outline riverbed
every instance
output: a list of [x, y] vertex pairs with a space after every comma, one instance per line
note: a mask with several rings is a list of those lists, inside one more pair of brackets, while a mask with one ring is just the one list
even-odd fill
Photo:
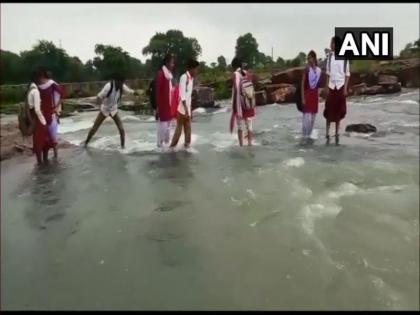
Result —
[[419, 89], [406, 89], [401, 93], [387, 96], [353, 97], [348, 100], [348, 114], [343, 124], [372, 123], [379, 131], [374, 134], [353, 134], [342, 131], [340, 147], [324, 145], [325, 122], [321, 111], [316, 120], [313, 146], [300, 145], [301, 118], [294, 105], [270, 105], [258, 108], [255, 122], [255, 146], [239, 148], [235, 136], [228, 131], [230, 113], [227, 106], [210, 112], [200, 109], [194, 113], [192, 150], [163, 153], [156, 150], [156, 126], [153, 118], [122, 112], [126, 135], [126, 150], [120, 150], [118, 131], [111, 119], [105, 122], [86, 150], [80, 146], [97, 113], [89, 112], [62, 119], [59, 137], [77, 146], [60, 151], [59, 160], [43, 168], [35, 167], [34, 158], [21, 157], [1, 162], [1, 309], [74, 310], [170, 310], [308, 310], [419, 310]]

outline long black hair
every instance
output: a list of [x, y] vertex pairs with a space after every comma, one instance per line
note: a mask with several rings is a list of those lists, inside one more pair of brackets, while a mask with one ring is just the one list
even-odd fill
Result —
[[122, 88], [125, 81], [125, 77], [122, 73], [118, 72], [115, 72], [112, 76], [113, 81], [114, 79], [115, 85], [115, 92], [122, 91]]
[[317, 56], [314, 50], [311, 50], [308, 54], [308, 58], [309, 56], [312, 57], [315, 61], [315, 66], [318, 66], [318, 63]]
[[45, 67], [38, 67], [32, 71], [30, 77], [30, 81], [27, 86], [27, 88], [25, 94], [26, 95], [29, 93], [30, 87], [32, 83], [35, 83], [37, 86], [40, 82], [38, 81], [42, 78], [49, 78], [48, 71]]
[[234, 57], [231, 63], [232, 68], [236, 71], [236, 69], [240, 68], [241, 73], [244, 77], [246, 74], [243, 68], [244, 64], [240, 58], [238, 57]]
[[175, 55], [171, 53], [167, 53], [163, 59], [162, 62], [161, 67], [165, 66], [169, 63], [171, 59], [175, 59]]
[[335, 47], [336, 49], [341, 46], [342, 42], [342, 41], [341, 37], [337, 36], [333, 36], [331, 39], [331, 41], [333, 41], [335, 45]]

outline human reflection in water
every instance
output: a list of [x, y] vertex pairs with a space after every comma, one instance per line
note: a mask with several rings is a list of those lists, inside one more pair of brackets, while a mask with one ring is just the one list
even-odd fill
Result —
[[30, 205], [25, 212], [25, 215], [30, 225], [35, 228], [40, 229], [46, 229], [48, 225], [53, 224], [57, 221], [62, 220], [65, 215], [67, 209], [74, 200], [73, 194], [67, 190], [66, 183], [68, 179], [66, 170], [67, 166], [61, 163], [53, 162], [49, 164], [35, 169], [33, 174], [31, 186], [31, 200]]
[[106, 212], [120, 211], [125, 204], [124, 200], [129, 197], [135, 184], [132, 174], [128, 170], [128, 157], [117, 151], [113, 152], [99, 151], [94, 150], [90, 151], [88, 149], [86, 164], [89, 170], [86, 180], [87, 184], [86, 189], [93, 192], [95, 196], [95, 208], [102, 209]]
[[155, 159], [149, 161], [147, 166], [150, 171], [147, 175], [151, 177], [153, 199], [153, 205], [149, 216], [143, 220], [140, 228], [141, 232], [141, 238], [146, 242], [152, 244], [156, 249], [157, 258], [162, 265], [173, 268], [187, 263], [194, 267], [194, 259], [197, 255], [195, 249], [188, 246], [185, 241], [189, 239], [189, 234], [191, 221], [187, 219], [194, 215], [197, 210], [194, 203], [193, 188], [191, 184], [194, 179], [193, 167], [197, 161], [194, 155], [184, 151], [180, 151], [167, 154], [161, 154]]
[[194, 174], [192, 170], [192, 164], [196, 163], [195, 157], [190, 153], [184, 151], [180, 151], [167, 154], [159, 154], [158, 158], [157, 160], [149, 161], [149, 169], [156, 170], [158, 180], [169, 180], [170, 182], [180, 186], [184, 188], [187, 188], [194, 177]]

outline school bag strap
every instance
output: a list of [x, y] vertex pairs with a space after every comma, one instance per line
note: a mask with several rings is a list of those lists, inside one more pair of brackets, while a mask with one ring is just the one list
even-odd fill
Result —
[[185, 91], [187, 94], [188, 88], [188, 87], [190, 79], [189, 80], [189, 75], [186, 74], [187, 78]]
[[331, 61], [332, 53], [331, 51], [328, 55], [327, 60], [327, 72], [330, 73], [331, 67]]

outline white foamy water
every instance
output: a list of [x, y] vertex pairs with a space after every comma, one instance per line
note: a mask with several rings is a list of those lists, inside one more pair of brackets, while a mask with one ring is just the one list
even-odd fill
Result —
[[[301, 115], [293, 104], [259, 107], [253, 123], [256, 146], [239, 148], [236, 131], [229, 133], [229, 109], [206, 110], [192, 121], [192, 150], [185, 152], [182, 134], [176, 152], [156, 148], [156, 125], [154, 118], [121, 112], [126, 134], [126, 149], [121, 151], [118, 130], [112, 120], [107, 120], [100, 128], [87, 149], [70, 147], [59, 151], [59, 160], [44, 168], [35, 168], [33, 157], [2, 161], [1, 253], [2, 273], [2, 309], [66, 309], [73, 305], [83, 309], [184, 309], [193, 310], [244, 309], [279, 310], [302, 309], [329, 310], [392, 309], [419, 310], [419, 164], [418, 112], [414, 103], [405, 100], [419, 101], [417, 91], [395, 95], [349, 99], [358, 104], [350, 107], [342, 126], [341, 146], [326, 145], [322, 136], [325, 132], [325, 121], [320, 112], [316, 118], [313, 145], [300, 145]], [[97, 113], [86, 113], [63, 119], [60, 137], [77, 145], [84, 141]], [[350, 123], [372, 123], [382, 132], [380, 136], [344, 136], [344, 127]]]
[[303, 158], [301, 157], [295, 157], [297, 158], [290, 159], [285, 162], [285, 165], [288, 167], [292, 167], [299, 168], [305, 164], [305, 162]]

